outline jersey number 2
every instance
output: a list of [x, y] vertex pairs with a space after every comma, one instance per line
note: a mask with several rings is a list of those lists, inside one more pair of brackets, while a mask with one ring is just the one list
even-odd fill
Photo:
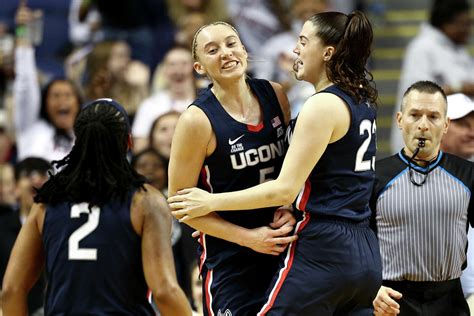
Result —
[[100, 212], [100, 208], [93, 206], [90, 211], [88, 203], [79, 203], [81, 204], [76, 204], [71, 207], [71, 218], [79, 218], [81, 213], [85, 213], [88, 214], [88, 220], [71, 234], [68, 241], [68, 260], [97, 260], [97, 248], [80, 248], [79, 245], [80, 241], [94, 231], [97, 227], [99, 223]]
[[365, 135], [367, 131], [368, 136], [359, 148], [356, 155], [355, 170], [357, 172], [372, 170], [375, 170], [375, 156], [373, 156], [368, 160], [363, 160], [365, 154], [370, 144], [373, 135], [375, 135], [376, 129], [376, 123], [366, 119], [361, 122], [359, 130], [360, 135]]

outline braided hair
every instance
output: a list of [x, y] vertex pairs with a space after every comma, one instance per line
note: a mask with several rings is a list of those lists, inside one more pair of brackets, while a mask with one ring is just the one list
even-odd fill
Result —
[[85, 106], [80, 112], [74, 124], [74, 132], [76, 136], [76, 141], [70, 153], [61, 160], [52, 162], [59, 171], [56, 175], [52, 175], [39, 191], [35, 198], [35, 202], [50, 204], [65, 202], [79, 203], [86, 202], [93, 206], [101, 206], [112, 200], [125, 201], [130, 191], [135, 188], [142, 188], [146, 180], [131, 167], [127, 159], [128, 139], [130, 132], [130, 125], [125, 111], [118, 103], [110, 99], [98, 99]]

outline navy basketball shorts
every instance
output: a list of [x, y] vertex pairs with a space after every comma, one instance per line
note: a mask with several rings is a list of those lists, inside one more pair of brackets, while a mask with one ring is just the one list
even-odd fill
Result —
[[300, 238], [291, 244], [285, 258], [280, 263], [280, 267], [267, 293], [266, 301], [257, 315], [273, 316], [277, 315], [294, 316], [324, 316], [328, 315], [365, 316], [373, 314], [372, 302], [375, 297], [382, 282], [382, 270], [378, 242], [374, 233], [369, 227], [368, 220], [360, 223], [311, 215], [305, 212], [302, 220], [298, 222], [295, 230]]
[[225, 261], [210, 269], [204, 264], [201, 271], [201, 275], [203, 279], [203, 308], [204, 316], [255, 316], [263, 304], [265, 299], [265, 294], [279, 266], [279, 257], [247, 252], [229, 258]]

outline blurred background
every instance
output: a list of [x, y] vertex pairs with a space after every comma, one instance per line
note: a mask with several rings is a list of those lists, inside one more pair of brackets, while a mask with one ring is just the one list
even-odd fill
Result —
[[[401, 149], [400, 140], [393, 136], [394, 114], [398, 109], [400, 96], [411, 83], [422, 79], [436, 81], [450, 94], [462, 92], [470, 98], [474, 97], [474, 71], [472, 25], [474, 0], [0, 0], [0, 272], [2, 277], [13, 242], [31, 205], [32, 187], [41, 185], [47, 178], [49, 163], [66, 155], [74, 143], [73, 126], [75, 117], [83, 102], [102, 97], [114, 98], [124, 105], [132, 121], [134, 147], [131, 159], [133, 166], [166, 195], [167, 191], [167, 167], [174, 128], [181, 112], [195, 99], [201, 89], [207, 87], [208, 81], [194, 72], [190, 48], [195, 31], [202, 25], [216, 21], [227, 21], [236, 27], [249, 53], [251, 76], [280, 82], [285, 89], [292, 107], [292, 117], [296, 116], [305, 99], [315, 92], [312, 86], [295, 80], [291, 72], [294, 58], [292, 51], [303, 22], [313, 14], [324, 11], [340, 11], [348, 13], [359, 9], [367, 14], [374, 27], [373, 53], [368, 65], [376, 83], [379, 95], [377, 126], [378, 160]], [[174, 222], [172, 239], [179, 281], [199, 313], [199, 290], [198, 279], [190, 275], [196, 273], [195, 244], [188, 227]], [[31, 300], [30, 312], [41, 314], [41, 300]], [[474, 132], [471, 124], [470, 151], [466, 157], [474, 156]]]

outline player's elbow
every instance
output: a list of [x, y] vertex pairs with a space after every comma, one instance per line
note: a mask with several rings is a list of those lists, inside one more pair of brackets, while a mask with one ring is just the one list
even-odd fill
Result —
[[4, 280], [1, 291], [1, 295], [0, 302], [5, 305], [9, 304], [9, 302], [14, 301], [15, 301], [15, 298], [22, 297], [26, 298], [27, 292], [27, 290], [17, 284], [14, 284], [17, 282], [9, 282], [8, 280]]
[[153, 294], [154, 297], [158, 305], [164, 304], [165, 305], [171, 304], [175, 298], [179, 296], [179, 295], [182, 291], [177, 282], [166, 282], [163, 284], [159, 284], [161, 285], [152, 290]]
[[284, 205], [291, 204], [294, 200], [296, 197], [298, 192], [293, 189], [288, 183], [281, 183], [279, 184], [278, 184], [276, 189], [271, 191], [269, 198], [273, 203], [271, 204], [278, 205]]

